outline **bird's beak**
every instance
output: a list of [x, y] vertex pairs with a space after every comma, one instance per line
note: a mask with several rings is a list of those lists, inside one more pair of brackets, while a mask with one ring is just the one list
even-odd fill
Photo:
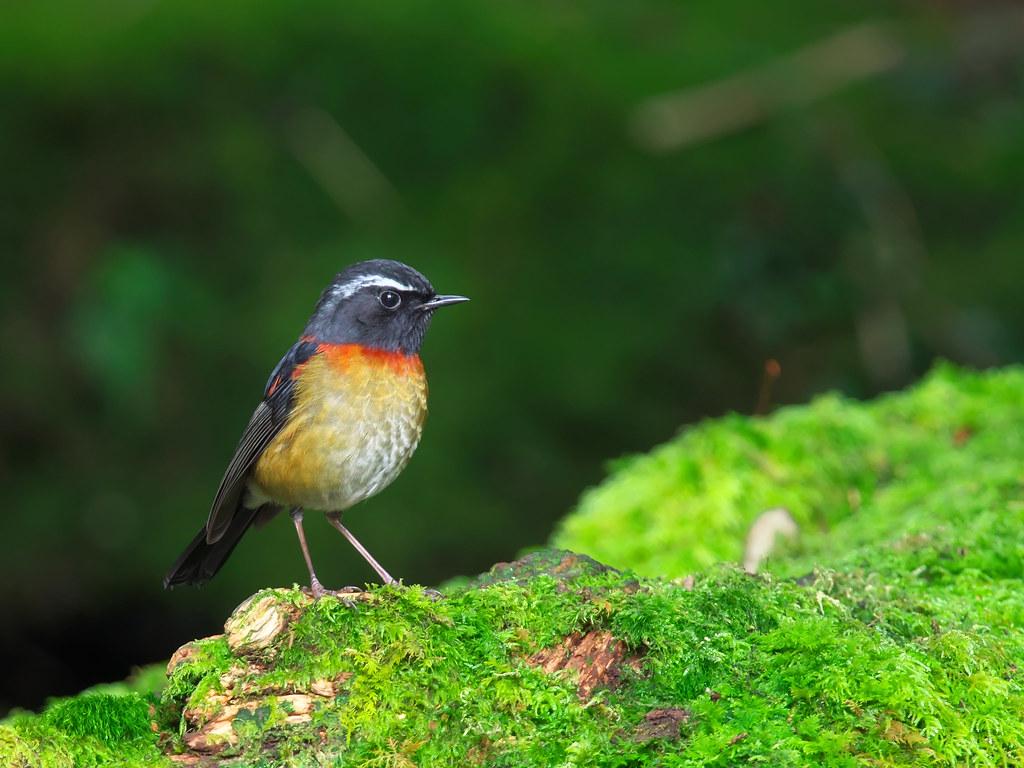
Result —
[[469, 298], [457, 295], [438, 295], [420, 305], [418, 309], [422, 311], [432, 311], [440, 307], [461, 303], [469, 301]]

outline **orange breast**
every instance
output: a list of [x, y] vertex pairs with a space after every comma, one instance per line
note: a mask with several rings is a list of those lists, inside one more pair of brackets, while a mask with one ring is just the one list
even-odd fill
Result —
[[384, 352], [355, 345], [322, 345], [318, 353], [296, 372], [294, 407], [287, 423], [268, 446], [256, 464], [251, 481], [253, 494], [282, 505], [341, 511], [382, 490], [399, 475], [418, 444], [426, 414], [427, 384], [419, 356]]

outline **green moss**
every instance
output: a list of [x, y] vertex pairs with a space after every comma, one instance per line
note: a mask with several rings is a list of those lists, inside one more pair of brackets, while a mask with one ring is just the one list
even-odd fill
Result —
[[44, 715], [44, 723], [73, 736], [85, 738], [92, 737], [104, 743], [115, 743], [128, 742], [147, 738], [151, 732], [149, 712], [146, 704], [140, 697], [132, 695], [119, 696], [107, 694], [93, 694], [74, 698], [57, 701], [48, 708]]
[[[820, 573], [803, 584], [749, 576], [727, 567], [698, 578], [692, 589], [657, 580], [642, 581], [570, 559], [570, 578], [531, 572], [532, 563], [491, 573], [487, 587], [460, 591], [437, 603], [416, 590], [379, 589], [355, 610], [328, 599], [312, 605], [274, 644], [271, 663], [259, 662], [240, 683], [253, 691], [308, 687], [320, 677], [346, 681], [307, 724], [285, 727], [273, 701], [234, 726], [239, 743], [223, 755], [246, 765], [265, 758], [274, 764], [303, 765], [312, 754], [354, 765], [725, 765], [770, 758], [773, 765], [997, 765], [1024, 758], [1024, 702], [1007, 647], [976, 627], [933, 630], [931, 620], [941, 613], [866, 576]], [[636, 670], [623, 666], [621, 686], [581, 701], [570, 676], [548, 675], [527, 663], [531, 655], [574, 632], [607, 628], [641, 659]], [[672, 706], [691, 712], [680, 740], [637, 740], [647, 712]], [[226, 668], [208, 670], [207, 676], [223, 675]], [[186, 665], [172, 675], [191, 676]]]
[[232, 657], [224, 636], [216, 636], [195, 641], [191, 644], [193, 652], [187, 665], [182, 665], [176, 674], [170, 676], [162, 692], [163, 701], [182, 706], [191, 696], [207, 694], [211, 690], [219, 690], [218, 672], [229, 668]]
[[[1019, 669], [1024, 653], [1024, 369], [975, 374], [942, 365], [915, 389], [863, 404], [832, 396], [761, 419], [730, 418], [699, 425], [646, 456], [623, 461], [608, 482], [584, 495], [578, 510], [565, 520], [554, 540], [617, 566], [674, 577], [706, 569], [715, 562], [740, 560], [746, 531], [760, 512], [781, 505], [801, 524], [801, 539], [767, 564], [775, 578], [801, 580], [821, 614], [799, 621], [794, 611], [769, 637], [787, 650], [801, 649], [799, 666], [774, 652], [766, 661], [770, 681], [833, 707], [819, 725], [839, 739], [842, 697], [849, 697], [851, 712], [892, 719], [868, 754], [900, 765], [926, 754], [939, 763], [999, 764], [1005, 755], [1020, 757], [1024, 736]], [[901, 745], [896, 755], [882, 748], [886, 741]], [[844, 664], [831, 672], [826, 662], [833, 657]]]
[[[1024, 371], [969, 374], [942, 367], [912, 392], [861, 405], [832, 397], [764, 419], [731, 418], [699, 426], [649, 456], [624, 462], [607, 484], [589, 493], [557, 537], [598, 558], [648, 575], [620, 572], [588, 558], [547, 549], [450, 587], [441, 601], [419, 588], [376, 588], [350, 607], [332, 598], [312, 602], [297, 590], [265, 590], [230, 622], [230, 636], [197, 641], [174, 667], [155, 712], [137, 692], [120, 698], [89, 696], [51, 706], [42, 716], [17, 715], [0, 728], [0, 763], [93, 766], [115, 748], [130, 756], [117, 764], [145, 766], [159, 760], [157, 751], [217, 750], [217, 761], [242, 766], [368, 765], [373, 766], [722, 766], [751, 763], [779, 766], [1004, 766], [1024, 761]], [[738, 559], [746, 529], [761, 509], [786, 505], [802, 525], [801, 541], [776, 556], [765, 575], [751, 576], [722, 561]], [[551, 650], [584, 633], [608, 640], [612, 672], [591, 690], [577, 687], [576, 672], [544, 672], [539, 662], [565, 655]], [[30, 763], [56, 733], [62, 762]], [[245, 626], [276, 626], [272, 634], [246, 633]], [[261, 621], [264, 611], [280, 611], [283, 623]], [[203, 727], [220, 727], [202, 744]], [[160, 734], [143, 732], [154, 717]]]
[[[682, 576], [720, 562], [738, 562], [749, 525], [762, 512], [773, 507], [786, 507], [802, 528], [805, 563], [829, 562], [848, 555], [852, 547], [919, 530], [938, 530], [940, 521], [957, 534], [964, 523], [980, 535], [992, 521], [974, 522], [979, 511], [997, 515], [1009, 510], [1016, 526], [1022, 514], [1019, 489], [1021, 459], [1024, 454], [1024, 368], [977, 374], [941, 365], [917, 388], [864, 404], [828, 394], [807, 406], [785, 408], [769, 418], [728, 417], [700, 424], [647, 455], [616, 461], [612, 477], [584, 495], [578, 509], [564, 520], [554, 539], [556, 545], [590, 554], [600, 561], [649, 575]], [[1004, 542], [997, 553], [983, 549], [1019, 576], [1021, 557], [1018, 539]]]
[[152, 725], [155, 709], [152, 703], [133, 691], [120, 695], [105, 693], [86, 693], [74, 698], [55, 700], [38, 716], [16, 712], [0, 724], [0, 764], [14, 768], [87, 768], [91, 766], [161, 766], [170, 764], [157, 747], [158, 736]]

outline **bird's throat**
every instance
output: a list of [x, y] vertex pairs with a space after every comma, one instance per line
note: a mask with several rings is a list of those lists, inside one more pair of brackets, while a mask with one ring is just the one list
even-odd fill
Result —
[[393, 351], [352, 343], [330, 343], [320, 342], [317, 346], [317, 356], [322, 356], [330, 367], [340, 372], [344, 372], [365, 367], [388, 371], [392, 373], [418, 376], [423, 374], [422, 362], [418, 354], [409, 354], [399, 351]]

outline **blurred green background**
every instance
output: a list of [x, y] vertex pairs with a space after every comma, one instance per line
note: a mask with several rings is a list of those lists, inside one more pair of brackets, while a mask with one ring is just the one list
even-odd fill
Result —
[[[730, 410], [760, 412], [834, 387], [858, 397], [905, 385], [940, 357], [981, 366], [1024, 360], [1024, 11], [1011, 2], [771, 3], [737, 0], [702, 5], [657, 0], [554, 2], [133, 2], [57, 2], [8, 4], [0, 11], [1, 339], [5, 362], [0, 401], [0, 609], [0, 654], [11, 662], [0, 683], [0, 711], [126, 675], [132, 664], [159, 660], [191, 637], [215, 632], [231, 607], [260, 586], [305, 580], [300, 553], [286, 518], [248, 536], [208, 588], [163, 593], [161, 575], [204, 520], [212, 493], [270, 370], [301, 329], [323, 285], [346, 264], [371, 256], [403, 259], [425, 272], [441, 291], [468, 294], [474, 302], [439, 315], [424, 347], [433, 411], [419, 452], [395, 486], [347, 515], [352, 529], [397, 576], [427, 584], [483, 569], [545, 539], [584, 487], [600, 481], [606, 459], [665, 441], [684, 423]], [[314, 516], [307, 526], [322, 579], [329, 585], [360, 583], [373, 575], [342, 538]], [[782, 368], [777, 380], [764, 373], [771, 359]]]

